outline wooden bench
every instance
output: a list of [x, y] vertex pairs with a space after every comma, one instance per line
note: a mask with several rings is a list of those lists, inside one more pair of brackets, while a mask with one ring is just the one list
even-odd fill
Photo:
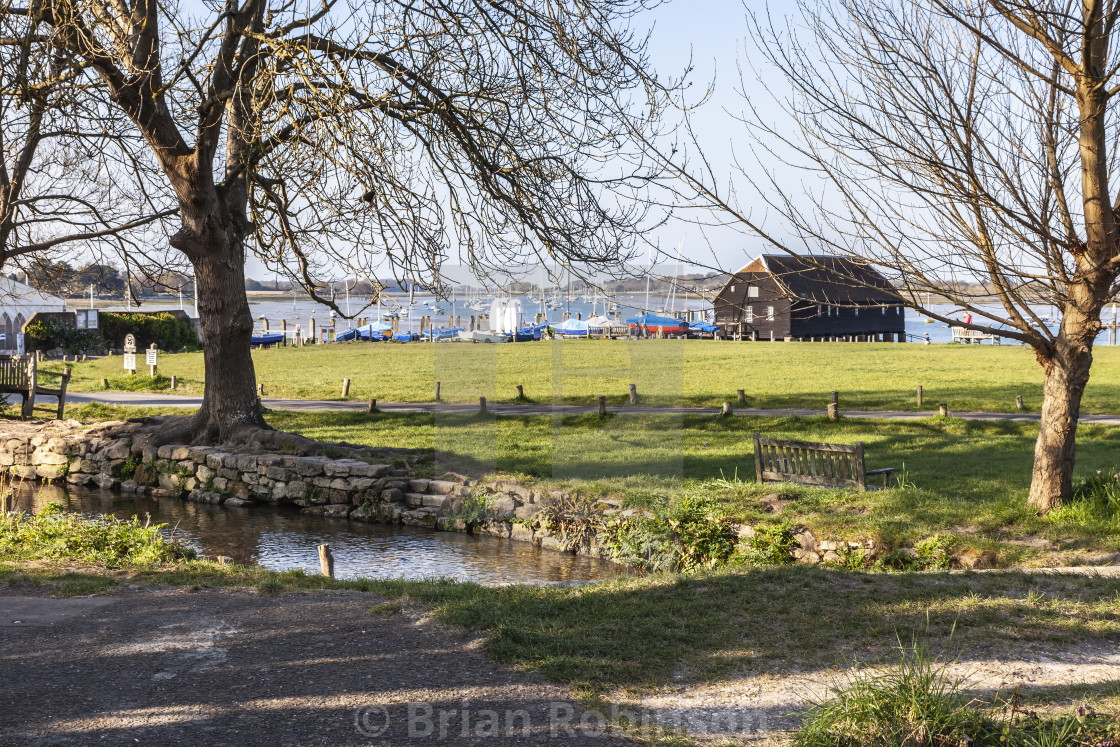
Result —
[[[754, 437], [754, 452], [757, 482], [761, 483], [769, 481], [790, 482], [821, 486], [867, 489], [887, 489], [890, 485], [890, 477], [899, 468], [886, 468], [869, 471], [865, 469], [864, 448], [862, 441], [851, 445], [763, 438], [756, 432]], [[867, 486], [867, 477], [882, 475], [882, 486]]]
[[[44, 408], [53, 411], [57, 419], [63, 419], [67, 387], [71, 376], [71, 368], [67, 367], [64, 372], [42, 371], [38, 370], [36, 358], [32, 355], [0, 357], [0, 393], [18, 394], [22, 397], [21, 418], [26, 419], [33, 417], [36, 397], [41, 395], [57, 397], [57, 406]], [[43, 378], [49, 379], [54, 386], [44, 386]]]

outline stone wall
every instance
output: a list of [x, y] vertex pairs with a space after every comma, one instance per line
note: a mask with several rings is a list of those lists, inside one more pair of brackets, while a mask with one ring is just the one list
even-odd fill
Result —
[[[537, 516], [544, 507], [573, 499], [563, 491], [535, 489], [517, 481], [493, 476], [481, 479], [450, 472], [435, 478], [417, 476], [417, 466], [425, 457], [412, 451], [364, 449], [363, 459], [266, 453], [233, 453], [210, 447], [178, 445], [149, 446], [139, 423], [115, 422], [86, 427], [75, 421], [54, 421], [44, 424], [10, 423], [0, 435], [0, 467], [22, 478], [60, 482], [90, 488], [115, 489], [128, 494], [145, 494], [236, 508], [270, 505], [295, 505], [304, 512], [357, 521], [391, 523], [450, 531], [467, 531], [534, 543], [544, 548], [600, 556], [598, 536], [579, 546], [571, 546]], [[853, 552], [872, 559], [883, 549], [871, 541], [848, 542], [817, 539], [807, 528], [792, 534], [798, 545], [792, 552], [796, 562], [842, 564]], [[952, 559], [958, 567], [983, 567], [994, 563], [992, 554], [967, 551]], [[597, 514], [631, 516], [639, 511], [622, 509], [618, 500], [602, 499], [590, 507]], [[464, 517], [468, 502], [486, 505], [482, 517], [469, 526]], [[750, 542], [756, 531], [748, 525], [735, 525], [740, 542]]]

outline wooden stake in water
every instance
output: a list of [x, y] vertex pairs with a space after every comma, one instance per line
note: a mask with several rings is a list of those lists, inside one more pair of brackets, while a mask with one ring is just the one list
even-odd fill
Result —
[[334, 559], [329, 544], [323, 544], [318, 546], [318, 550], [320, 561], [322, 575], [330, 578], [334, 578]]

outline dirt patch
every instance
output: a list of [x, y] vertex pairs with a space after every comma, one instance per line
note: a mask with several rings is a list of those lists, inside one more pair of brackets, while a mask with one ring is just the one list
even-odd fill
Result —
[[478, 639], [420, 616], [373, 613], [381, 598], [369, 594], [336, 592], [263, 596], [253, 591], [142, 589], [119, 592], [111, 603], [88, 608], [45, 627], [7, 628], [0, 645], [0, 679], [20, 685], [0, 692], [0, 743], [28, 745], [91, 745], [122, 744], [181, 745], [557, 744], [549, 729], [556, 729], [564, 744], [623, 745], [631, 742], [610, 730], [599, 735], [597, 718], [588, 719], [590, 733], [579, 730], [583, 709], [569, 690], [494, 663], [481, 653]]

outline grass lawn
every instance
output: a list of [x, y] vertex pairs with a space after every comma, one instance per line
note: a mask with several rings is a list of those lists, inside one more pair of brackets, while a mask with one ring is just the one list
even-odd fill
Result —
[[[643, 404], [717, 406], [744, 388], [749, 408], [824, 408], [831, 390], [841, 392], [841, 408], [916, 410], [915, 387], [922, 384], [927, 411], [943, 401], [953, 410], [1014, 411], [1014, 396], [1022, 394], [1028, 410], [1037, 412], [1041, 402], [1042, 373], [1030, 348], [1016, 346], [808, 343], [742, 343], [701, 340], [619, 341], [575, 340], [506, 345], [353, 343], [255, 351], [257, 376], [268, 397], [340, 398], [342, 378], [352, 379], [350, 398], [420, 402], [433, 400], [434, 382], [440, 380], [443, 400], [475, 402], [480, 395], [496, 402], [516, 402], [515, 385], [522, 384], [529, 401], [592, 404], [603, 394], [612, 406], [625, 403], [630, 382], [636, 383]], [[1120, 347], [1097, 346], [1093, 374], [1083, 402], [1084, 413], [1120, 413]], [[101, 389], [101, 378], [111, 379], [113, 388], [144, 388], [148, 378], [142, 374], [125, 382], [119, 356], [73, 365], [72, 389], [86, 391]], [[201, 353], [160, 356], [160, 374], [177, 376], [183, 393], [201, 393], [203, 376]]]
[[[892, 546], [906, 546], [938, 534], [965, 546], [997, 550], [1002, 563], [1022, 565], [1078, 564], [1120, 551], [1120, 523], [1078, 523], [1041, 517], [1025, 507], [1036, 428], [1031, 423], [966, 421], [935, 418], [917, 421], [845, 420], [833, 423], [822, 417], [767, 418], [739, 416], [729, 419], [690, 415], [615, 415], [603, 420], [594, 415], [506, 417], [482, 420], [463, 415], [331, 413], [272, 411], [266, 417], [273, 427], [323, 441], [434, 450], [433, 473], [465, 467], [488, 472], [501, 471], [546, 485], [573, 488], [591, 496], [620, 497], [628, 507], [655, 507], [689, 491], [713, 495], [728, 514], [750, 523], [804, 525], [826, 538], [855, 540], [872, 538]], [[905, 467], [899, 488], [864, 493], [754, 482], [751, 434], [756, 431], [778, 437], [846, 443], [864, 441], [869, 465]], [[1119, 466], [1120, 427], [1082, 426], [1079, 431], [1078, 476]], [[92, 420], [138, 414], [140, 410], [91, 405], [75, 409], [74, 415]], [[776, 493], [784, 500], [774, 513], [762, 496]]]

